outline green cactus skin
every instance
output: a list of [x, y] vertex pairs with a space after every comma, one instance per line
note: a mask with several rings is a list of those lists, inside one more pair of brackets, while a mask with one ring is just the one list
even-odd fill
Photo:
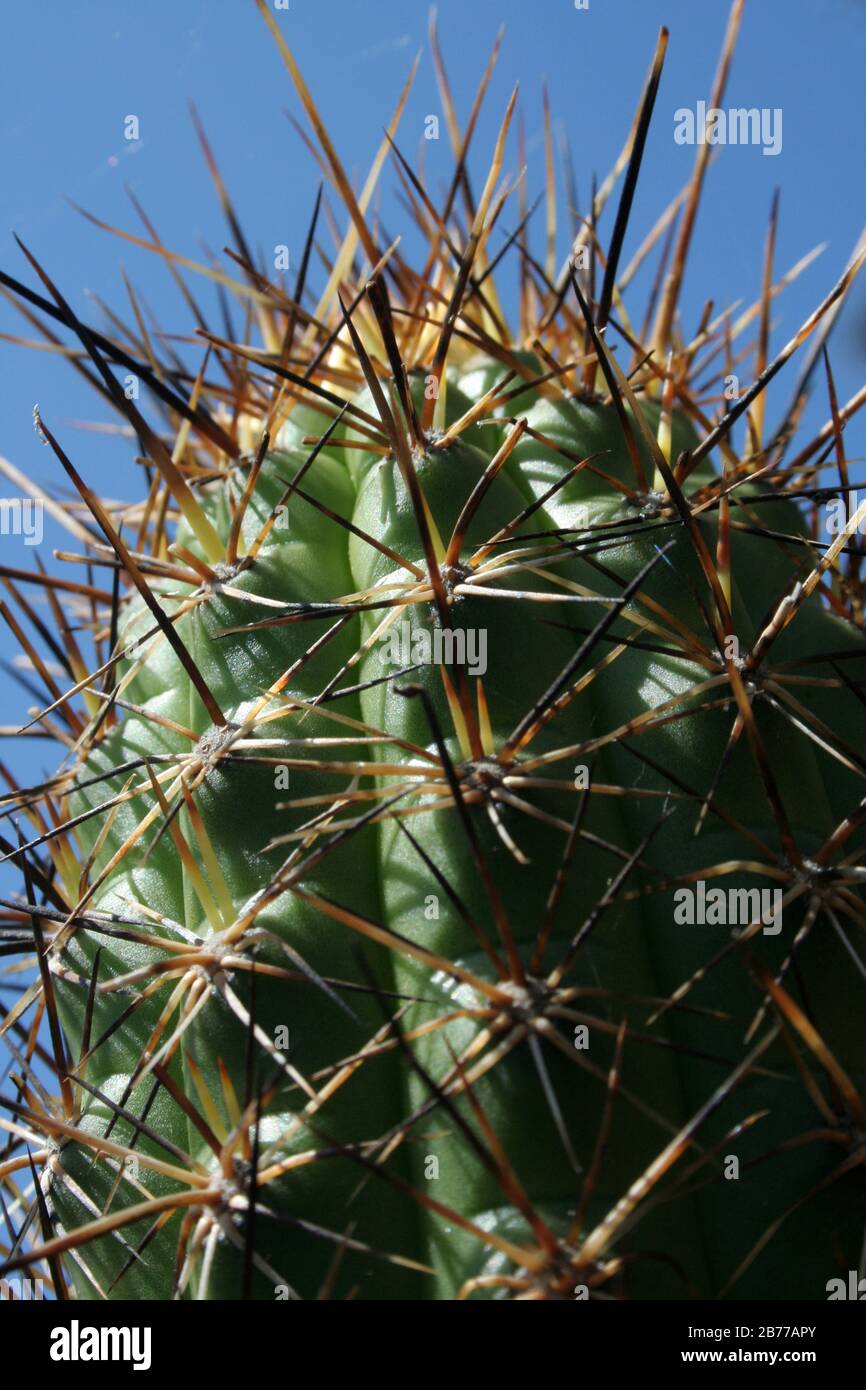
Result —
[[[593, 793], [543, 958], [527, 985], [472, 1017], [484, 1001], [463, 982], [404, 952], [411, 942], [495, 986], [497, 974], [466, 921], [477, 923], [504, 963], [488, 891], [454, 807], [413, 816], [410, 841], [393, 819], [365, 826], [299, 880], [306, 898], [285, 891], [258, 918], [261, 962], [287, 966], [277, 936], [327, 980], [379, 985], [383, 998], [342, 991], [339, 1003], [309, 981], [256, 977], [255, 1018], [268, 1037], [288, 1026], [291, 1063], [308, 1079], [356, 1054], [396, 1010], [393, 996], [415, 1001], [399, 1018], [405, 1035], [453, 1011], [454, 1020], [411, 1044], [423, 1073], [441, 1083], [487, 1027], [507, 1037], [539, 988], [627, 859], [656, 828], [666, 791], [708, 788], [731, 730], [732, 705], [698, 711], [627, 741], [604, 737], [706, 678], [706, 670], [680, 656], [629, 647], [563, 708], [517, 760], [601, 739], [591, 755], [559, 757], [539, 771], [556, 785], [519, 792], [545, 819], [504, 805], [501, 822], [528, 862], [519, 863], [479, 804], [467, 812], [526, 970], [575, 813], [574, 764], [591, 763], [593, 785], [640, 789], [642, 797]], [[750, 1051], [743, 1037], [761, 1001], [753, 966], [778, 974], [804, 919], [799, 902], [784, 911], [783, 930], [728, 954], [688, 1002], [648, 1028], [646, 1015], [731, 941], [727, 926], [675, 924], [673, 887], [611, 904], [585, 938], [564, 981], [579, 992], [558, 1020], [559, 1046], [517, 1040], [470, 1088], [536, 1214], [565, 1241], [600, 1132], [619, 1021], [629, 1018], [610, 1140], [573, 1247], [589, 1234]], [[341, 1277], [364, 1297], [452, 1298], [474, 1277], [516, 1273], [518, 1266], [442, 1213], [423, 1209], [401, 1186], [378, 1179], [338, 1146], [367, 1145], [410, 1124], [385, 1169], [481, 1228], [531, 1249], [536, 1239], [519, 1204], [474, 1148], [457, 1117], [484, 1139], [473, 1104], [431, 1108], [429, 1083], [395, 1046], [372, 1058], [284, 1144], [280, 1139], [303, 1102], [283, 1075], [261, 1121], [261, 1149], [276, 1142], [280, 1158], [319, 1149], [323, 1155], [262, 1188], [256, 1253], [302, 1297], [316, 1296], [334, 1249], [297, 1222], [350, 1232], [358, 1243], [431, 1266], [428, 1274], [349, 1250]], [[813, 1142], [749, 1164], [816, 1127], [788, 1050], [778, 1040], [698, 1131], [691, 1181], [668, 1185], [572, 1284], [592, 1283], [606, 1262], [623, 1258], [622, 1287], [636, 1297], [716, 1295], [766, 1227], [839, 1161], [832, 1142]], [[420, 528], [395, 461], [338, 449], [321, 452], [302, 489], [358, 529], [353, 535], [299, 496], [237, 587], [286, 603], [320, 604], [394, 580], [395, 562], [360, 538], [363, 531], [425, 570]], [[309, 819], [306, 797], [344, 790], [347, 776], [302, 767], [319, 749], [291, 748], [290, 791], [276, 793], [272, 765], [217, 760], [195, 798], [237, 915], [266, 886], [287, 852], [263, 847]], [[486, 631], [488, 668], [482, 677], [497, 751], [556, 678], [603, 611], [598, 604], [550, 604], [550, 622], [527, 600], [464, 596], [453, 601], [454, 624]], [[751, 834], [786, 860], [753, 756], [741, 742], [716, 789], [721, 815], [693, 838], [696, 802], [683, 796], [627, 880], [632, 889], [755, 856]], [[177, 628], [229, 722], [240, 724], [251, 701], [303, 655], [311, 641], [309, 623], [220, 635], [251, 620], [251, 605], [214, 591]], [[532, 517], [532, 530], [586, 529], [635, 516], [608, 480], [629, 481], [631, 464], [614, 408], [587, 401], [552, 403], [526, 395], [526, 422], [582, 459], [604, 449], [605, 480], [584, 470]], [[821, 1298], [841, 1244], [853, 1258], [864, 1184], [856, 1173], [795, 1213], [742, 1277], [739, 1296]], [[811, 856], [857, 800], [857, 776], [823, 757], [765, 701], [755, 699], [755, 717], [798, 848]], [[436, 750], [424, 701], [394, 681], [384, 641], [375, 642], [344, 683], [363, 689], [323, 708], [388, 733], [366, 758], [418, 767], [412, 748]], [[144, 854], [137, 843], [99, 890], [92, 907], [140, 918], [142, 904], [206, 940], [212, 929], [169, 835]], [[821, 927], [796, 952], [816, 1027], [858, 1086], [864, 1078], [857, 980], [838, 936]], [[476, 425], [447, 449], [416, 456], [414, 469], [440, 536], [447, 537], [499, 444], [497, 426]], [[219, 1062], [243, 1096], [248, 1030], [215, 993], [196, 1014], [170, 1064], [177, 1085], [195, 1097], [190, 1056], [211, 1093], [220, 1097]], [[465, 540], [464, 557], [499, 531], [567, 470], [562, 457], [524, 435], [485, 496]], [[86, 1079], [105, 1096], [140, 1115], [152, 1085], [127, 1088], [168, 997], [164, 985], [92, 1054]], [[119, 1298], [169, 1298], [174, 1285], [177, 1231], [166, 1225], [133, 1262], [115, 1237], [88, 1246], [90, 1271]], [[745, 533], [733, 540], [734, 622], [745, 650], [766, 622], [767, 595], [782, 595], [792, 573], [786, 549]], [[124, 690], [125, 701], [207, 736], [211, 721], [176, 657], [161, 640]], [[99, 979], [126, 974], [161, 953], [78, 930], [64, 957], [79, 981], [60, 979], [57, 994], [74, 1056], [81, 1044], [83, 989], [100, 946]], [[615, 597], [655, 554], [661, 534], [647, 518], [597, 560], [576, 550], [555, 568], [569, 582]], [[701, 641], [703, 580], [689, 537], [681, 530], [640, 591]], [[82, 766], [78, 780], [137, 759], [191, 752], [189, 738], [129, 712]], [[810, 600], [774, 651], [774, 662], [822, 651], [864, 653], [861, 635]], [[284, 694], [314, 700], [382, 618], [374, 608], [352, 619], [289, 683]], [[249, 544], [308, 455], [283, 445], [264, 464], [242, 529]], [[212, 1171], [216, 1159], [191, 1121], [159, 1087], [147, 1124]], [[849, 690], [805, 686], [804, 703], [846, 742], [856, 746], [859, 709]], [[207, 1295], [236, 1297], [243, 1266], [243, 1216], [213, 1249]], [[453, 765], [467, 772], [436, 664], [405, 677], [426, 692]], [[395, 933], [394, 949], [368, 942], [359, 963], [357, 934], [309, 901], [322, 897]], [[258, 736], [309, 739], [341, 731], [321, 714], [296, 710]], [[769, 504], [753, 486], [749, 520], [799, 534], [803, 525], [792, 503]], [[63, 1165], [99, 1203], [113, 1179], [73, 1147]], [[142, 816], [134, 801], [119, 809], [95, 861], [106, 864]], [[461, 385], [482, 394], [496, 363], [451, 381], [449, 418], [468, 408]], [[102, 1035], [129, 998], [105, 992], [96, 1000], [90, 1038]], [[123, 776], [75, 792], [73, 814], [121, 792]], [[201, 495], [216, 530], [225, 537], [230, 517], [219, 491]], [[770, 877], [734, 870], [720, 880], [726, 887], [777, 886]], [[87, 1215], [63, 1188], [56, 1203], [67, 1228]], [[423, 601], [402, 611], [431, 635], [439, 620]], [[86, 1127], [102, 1132], [110, 1109], [97, 1099], [87, 1106]], [[135, 604], [124, 621], [123, 644], [151, 619]], [[621, 613], [610, 628], [610, 650], [635, 631]], [[676, 419], [674, 454], [696, 442], [688, 423]], [[277, 1278], [257, 1270], [255, 1296], [273, 1298]], [[230, 988], [250, 1006], [249, 973], [234, 972]], [[574, 1048], [575, 1019], [589, 1024], [589, 1048]], [[171, 1179], [147, 1174], [151, 1194], [173, 1191]], [[721, 1175], [728, 1154], [742, 1164], [736, 1183]], [[553, 1088], [567, 1140], [559, 1132], [544, 1086]], [[150, 1229], [145, 1219], [123, 1233], [132, 1246]], [[187, 810], [176, 821], [191, 846], [197, 842]], [[81, 827], [91, 845], [103, 822], [98, 816]], [[111, 1209], [138, 1199], [127, 1183]], [[129, 1140], [132, 1126], [121, 1117], [111, 1133]], [[551, 580], [531, 575], [532, 588], [554, 593]], [[562, 1282], [555, 1260], [542, 1278]], [[144, 1135], [137, 1151], [161, 1154]], [[433, 892], [439, 917], [424, 913]]]
[[[695, 350], [675, 333], [671, 281], [648, 348], [627, 335], [613, 253], [567, 302], [524, 254], [520, 333], [500, 324], [485, 224], [451, 267], [437, 226], [421, 279], [392, 252], [368, 284], [376, 241], [356, 204], [331, 302], [313, 319], [256, 273], [255, 306], [267, 351], [222, 343], [223, 360], [241, 364], [228, 396], [206, 379], [196, 408], [175, 393], [175, 370], [140, 369], [175, 429], [186, 419], [193, 432], [174, 462], [115, 383], [110, 339], [92, 337], [51, 288], [58, 309], [161, 474], [123, 525], [91, 495], [50, 431], [44, 433], [107, 538], [121, 565], [114, 604], [93, 584], [72, 603], [66, 636], [84, 619], [102, 659], [77, 705], [60, 702], [65, 761], [54, 779], [11, 798], [35, 828], [31, 844], [2, 847], [27, 866], [25, 911], [43, 968], [1, 1027], [14, 1052], [9, 1183], [36, 1131], [50, 1233], [0, 1263], [0, 1274], [58, 1254], [77, 1298], [158, 1299], [826, 1299], [829, 1281], [859, 1267], [866, 1203], [862, 927], [864, 637], [857, 566], [818, 546], [798, 497], [812, 498], [838, 428], [786, 460], [768, 435], [754, 413], [745, 458], [692, 378]], [[682, 921], [682, 894], [703, 886], [742, 906], [752, 890], [782, 891], [782, 921]], [[37, 1077], [31, 1005], [45, 1011], [57, 1097]], [[635, 177], [667, 40], [664, 30], [630, 147]], [[477, 638], [475, 674], [446, 644]], [[309, 113], [309, 99], [283, 38], [278, 41]], [[395, 670], [400, 624], [413, 659]]]

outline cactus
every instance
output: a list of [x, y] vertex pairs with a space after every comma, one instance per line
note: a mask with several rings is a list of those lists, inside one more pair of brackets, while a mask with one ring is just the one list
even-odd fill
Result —
[[[723, 315], [686, 339], [675, 314], [693, 217], [664, 216], [637, 259], [661, 252], [654, 307], [641, 330], [620, 257], [668, 39], [664, 29], [617, 172], [625, 177], [605, 253], [596, 228], [617, 180], [602, 183], [561, 272], [531, 254], [527, 212], [504, 234], [510, 100], [478, 200], [465, 175], [468, 141], [455, 134], [455, 175], [438, 207], [396, 143], [403, 95], [373, 170], [389, 155], [430, 250], [411, 266], [371, 219], [371, 186], [355, 196], [273, 15], [260, 3], [315, 130], [349, 225], [316, 308], [307, 292], [322, 197], [291, 289], [253, 263], [221, 183], [237, 247], [227, 287], [257, 330], [244, 342], [201, 324], [209, 356], [191, 377], [137, 328], [113, 337], [81, 322], [29, 250], [38, 290], [2, 275], [34, 323], [74, 334], [90, 376], [133, 429], [146, 467], [140, 500], [124, 507], [97, 498], [45, 418], [36, 425], [85, 506], [55, 509], [88, 553], [85, 581], [39, 574], [58, 639], [29, 604], [5, 614], [45, 688], [30, 719], [63, 747], [56, 773], [5, 798], [19, 828], [1, 847], [23, 872], [23, 893], [5, 901], [7, 953], [24, 984], [2, 1025], [12, 1062], [2, 1093], [0, 1175], [18, 1235], [0, 1246], [1, 1272], [36, 1271], [75, 1298], [825, 1298], [829, 1280], [858, 1266], [866, 1201], [866, 1053], [863, 1022], [863, 636], [858, 509], [829, 541], [819, 527], [821, 501], [849, 492], [842, 428], [857, 407], [837, 404], [825, 341], [858, 259], [777, 358], [767, 352], [772, 258], [760, 300], [736, 327]], [[764, 390], [808, 337], [811, 352], [785, 419], [767, 429]], [[720, 404], [719, 385], [747, 322], [761, 325], [751, 386]], [[823, 370], [831, 403], [829, 425], [812, 440], [795, 438], [806, 390]], [[520, 324], [510, 328], [497, 285], [509, 259], [520, 264]], [[160, 426], [119, 385], [118, 367], [139, 376]], [[30, 620], [65, 672], [57, 679], [24, 628]], [[693, 214], [707, 167], [703, 148], [684, 197]]]

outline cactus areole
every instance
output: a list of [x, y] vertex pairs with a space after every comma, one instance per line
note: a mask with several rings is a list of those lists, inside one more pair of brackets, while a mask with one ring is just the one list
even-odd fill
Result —
[[[14, 1158], [37, 1134], [45, 1219], [2, 1269], [53, 1256], [49, 1275], [80, 1299], [244, 1298], [826, 1298], [829, 1281], [857, 1268], [866, 1206], [866, 982], [862, 965], [865, 644], [853, 523], [820, 544], [814, 495], [828, 448], [844, 463], [839, 418], [815, 441], [765, 419], [763, 387], [788, 360], [763, 353], [739, 398], [718, 404], [727, 321], [713, 320], [690, 338], [675, 314], [688, 231], [677, 230], [651, 315], [626, 295], [625, 227], [668, 37], [663, 33], [616, 183], [603, 184], [563, 268], [545, 263], [503, 189], [513, 100], [477, 201], [459, 164], [443, 207], [400, 153], [396, 113], [385, 146], [429, 247], [410, 263], [379, 234], [368, 193], [358, 202], [321, 127], [323, 158], [346, 203], [346, 240], [334, 254], [319, 304], [310, 290], [318, 221], [293, 283], [250, 265], [240, 239], [229, 285], [252, 327], [246, 344], [203, 324], [212, 351], [186, 380], [131, 328], [124, 345], [79, 321], [40, 266], [28, 305], [77, 340], [89, 371], [135, 432], [146, 460], [139, 499], [100, 502], [45, 409], [41, 432], [87, 506], [67, 515], [92, 564], [79, 589], [49, 591], [69, 661], [41, 703], [65, 750], [55, 775], [15, 794], [25, 847], [6, 846], [25, 872], [16, 930], [32, 970], [4, 1030], [26, 1080], [3, 1098]], [[859, 267], [855, 262], [808, 323], [818, 333]], [[500, 299], [507, 265], [521, 276], [516, 315]], [[281, 36], [281, 51], [309, 112], [316, 110]], [[143, 384], [137, 404], [117, 383], [133, 368]], [[608, 244], [596, 227], [610, 199]], [[658, 234], [641, 255], [664, 255]]]

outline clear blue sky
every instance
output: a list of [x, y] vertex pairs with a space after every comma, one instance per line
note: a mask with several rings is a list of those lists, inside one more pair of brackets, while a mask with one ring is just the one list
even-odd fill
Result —
[[[154, 259], [95, 230], [70, 208], [67, 198], [128, 229], [139, 229], [123, 188], [128, 182], [172, 248], [200, 258], [203, 242], [218, 251], [228, 240], [187, 112], [190, 98], [197, 104], [251, 244], [300, 250], [319, 174], [284, 113], [304, 116], [253, 0], [43, 0], [7, 7], [3, 17], [4, 76], [0, 97], [0, 265], [34, 283], [10, 233], [14, 229], [40, 257], [80, 314], [100, 319], [90, 292], [129, 312], [119, 268], [123, 265], [166, 329], [185, 333], [191, 324], [163, 269]], [[723, 149], [710, 175], [682, 306], [686, 325], [694, 327], [706, 299], [751, 301], [759, 291], [764, 231], [774, 188], [783, 188], [776, 265], [786, 268], [820, 241], [829, 248], [778, 304], [772, 345], [779, 347], [834, 282], [865, 221], [866, 126], [862, 106], [866, 64], [866, 4], [857, 0], [749, 0], [725, 105], [783, 109], [783, 148], [774, 158], [751, 146]], [[547, 75], [553, 112], [568, 130], [584, 206], [594, 170], [603, 178], [626, 135], [661, 22], [672, 36], [626, 254], [686, 179], [695, 151], [673, 143], [674, 111], [708, 96], [728, 12], [728, 0], [590, 0], [589, 11], [577, 12], [571, 0], [440, 0], [440, 32], [460, 113], [464, 118], [500, 20], [506, 22], [505, 42], [474, 145], [476, 185], [512, 85], [519, 79], [531, 154], [529, 196], [541, 191], [541, 81]], [[418, 0], [293, 0], [279, 18], [347, 168], [364, 177], [415, 53], [425, 42], [428, 6]], [[34, 436], [30, 415], [35, 401], [88, 480], [116, 497], [131, 494], [135, 474], [124, 442], [82, 433], [71, 421], [111, 418], [62, 361], [0, 343], [0, 453], [47, 484], [60, 482], [53, 459]], [[866, 281], [851, 315], [839, 325], [832, 352], [840, 398], [848, 398], [866, 375]], [[415, 153], [426, 115], [441, 111], [427, 51], [398, 137], [406, 154]], [[23, 739], [0, 750], [23, 777], [39, 776], [47, 745]], [[0, 673], [1, 724], [16, 720], [28, 699]], [[1, 537], [2, 552], [10, 564], [31, 565], [34, 553], [13, 537]], [[435, 189], [448, 164], [444, 141], [429, 148], [429, 183]], [[30, 332], [8, 304], [0, 300], [0, 333]], [[865, 424], [854, 422], [847, 437], [850, 456], [866, 456]], [[123, 121], [131, 113], [141, 120], [141, 142], [133, 153], [123, 137]], [[400, 231], [400, 207], [386, 197], [383, 206], [389, 233]], [[49, 523], [40, 556], [48, 565], [61, 533]], [[813, 427], [827, 418], [823, 393], [808, 416]], [[15, 648], [4, 630], [0, 655], [10, 661]]]

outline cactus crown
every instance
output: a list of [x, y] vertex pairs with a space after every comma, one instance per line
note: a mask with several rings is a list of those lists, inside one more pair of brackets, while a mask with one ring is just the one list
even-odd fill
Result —
[[[510, 98], [480, 194], [466, 172], [478, 105], [461, 131], [432, 34], [455, 170], [440, 204], [399, 147], [405, 87], [362, 193], [354, 193], [271, 10], [259, 3], [310, 120], [347, 223], [330, 257], [321, 245], [329, 198], [320, 193], [293, 284], [255, 263], [206, 145], [234, 238], [221, 333], [200, 322], [206, 353], [192, 372], [138, 322], [101, 332], [80, 320], [30, 251], [39, 290], [1, 276], [45, 336], [75, 335], [80, 366], [135, 433], [147, 482], [133, 505], [100, 501], [46, 420], [36, 422], [83, 504], [51, 504], [86, 556], [83, 580], [33, 573], [48, 610], [29, 604], [19, 575], [2, 570], [22, 617], [3, 611], [32, 664], [39, 702], [28, 727], [57, 739], [63, 760], [40, 785], [9, 790], [6, 854], [22, 868], [24, 893], [5, 902], [5, 984], [20, 984], [1, 1029], [11, 1060], [2, 1096], [0, 1174], [11, 1234], [0, 1238], [0, 1270], [35, 1270], [77, 1297], [492, 1297], [824, 1295], [825, 1280], [858, 1259], [866, 1127], [860, 954], [863, 761], [858, 735], [865, 665], [857, 512], [828, 544], [817, 530], [821, 499], [849, 490], [842, 428], [861, 402], [837, 403], [825, 339], [862, 256], [775, 359], [768, 352], [770, 306], [777, 292], [770, 230], [762, 295], [745, 313], [707, 313], [690, 338], [676, 310], [708, 153], [701, 147], [688, 185], [626, 262], [629, 215], [668, 40], [663, 30], [623, 153], [579, 219], [565, 265], [533, 250], [525, 183], [504, 177], [516, 97]], [[428, 251], [413, 266], [375, 222], [374, 186], [388, 156]], [[784, 419], [767, 428], [764, 390], [808, 337], [809, 353]], [[829, 424], [812, 440], [795, 439], [804, 401], [823, 371], [831, 400]], [[651, 303], [635, 318], [628, 285], [653, 256], [658, 267]], [[519, 267], [518, 323], [510, 326], [498, 286], [509, 263]], [[118, 368], [139, 379], [158, 426], [118, 383]], [[742, 7], [735, 3], [714, 98], [718, 105]], [[548, 120], [548, 229], [557, 223]], [[735, 368], [753, 383], [733, 400], [722, 393]], [[151, 228], [146, 244], [191, 291]], [[309, 292], [321, 257], [326, 285]]]

